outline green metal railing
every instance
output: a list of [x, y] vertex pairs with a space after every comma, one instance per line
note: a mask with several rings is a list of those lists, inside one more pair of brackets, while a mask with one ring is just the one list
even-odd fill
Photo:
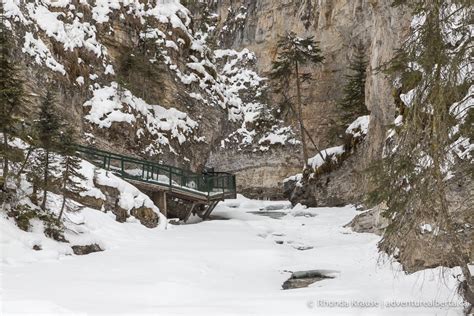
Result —
[[193, 173], [187, 170], [159, 163], [135, 158], [85, 146], [77, 145], [77, 151], [80, 156], [99, 167], [112, 172], [116, 175], [122, 178], [166, 187], [169, 191], [173, 191], [195, 195], [207, 198], [209, 200], [215, 200], [236, 197], [236, 181], [235, 176], [229, 173], [219, 172], [209, 172], [201, 174]]

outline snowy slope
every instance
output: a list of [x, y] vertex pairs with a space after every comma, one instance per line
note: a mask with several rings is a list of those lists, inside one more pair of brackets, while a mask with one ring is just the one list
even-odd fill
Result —
[[[356, 213], [353, 207], [305, 209], [301, 207], [279, 210], [284, 216], [280, 220], [248, 213], [264, 208], [289, 208], [288, 202], [270, 202], [254, 201], [240, 197], [220, 204], [215, 214], [230, 220], [218, 220], [181, 226], [171, 226], [165, 231], [147, 229], [137, 224], [120, 225], [107, 214], [91, 210], [84, 210], [84, 227], [107, 244], [107, 251], [80, 257], [76, 256], [60, 257], [36, 255], [34, 260], [28, 260], [33, 250], [16, 246], [16, 252], [6, 252], [21, 236], [11, 231], [9, 222], [1, 218], [1, 229], [10, 233], [1, 237], [2, 313], [24, 312], [49, 314], [62, 312], [96, 314], [112, 313], [174, 315], [422, 315], [461, 315], [459, 299], [454, 292], [456, 282], [452, 275], [459, 271], [450, 269], [443, 280], [439, 268], [407, 276], [400, 272], [398, 265], [382, 264], [376, 247], [379, 237], [371, 234], [357, 234], [343, 227]], [[280, 286], [290, 275], [289, 271], [320, 269], [334, 270], [335, 278], [318, 282], [307, 288], [283, 291]], [[358, 308], [324, 308], [320, 306], [323, 302], [359, 302], [385, 304], [396, 301], [447, 302], [458, 307], [440, 309], [427, 307], [413, 308], [392, 307]], [[315, 247], [305, 251], [294, 249], [302, 245]]]
[[[279, 121], [267, 131], [256, 132], [251, 122], [269, 106], [259, 100], [266, 88], [265, 81], [253, 70], [256, 60], [255, 55], [247, 49], [241, 51], [227, 50], [214, 50], [210, 40], [213, 27], [209, 26], [204, 30], [194, 28], [192, 13], [178, 0], [141, 1], [137, 0], [96, 1], [50, 0], [37, 0], [26, 3], [16, 0], [5, 0], [5, 24], [17, 37], [26, 63], [30, 62], [47, 71], [56, 80], [67, 81], [72, 90], [89, 91], [80, 95], [88, 97], [82, 103], [86, 110], [84, 115], [85, 131], [94, 134], [106, 134], [105, 130], [117, 126], [128, 126], [134, 133], [126, 136], [140, 144], [137, 149], [141, 154], [156, 155], [166, 152], [179, 155], [178, 145], [207, 141], [202, 135], [207, 133], [201, 126], [202, 117], [191, 117], [177, 108], [190, 110], [194, 98], [196, 105], [203, 108], [192, 113], [206, 112], [206, 106], [224, 110], [233, 127], [229, 135], [221, 135], [230, 143], [235, 143], [240, 147], [255, 144], [256, 148], [260, 148], [259, 140], [277, 133], [280, 137], [279, 144], [294, 143], [294, 138], [290, 127], [282, 128], [284, 123]], [[114, 45], [126, 45], [126, 40], [117, 35], [125, 26], [138, 34], [129, 39], [132, 51], [142, 52], [143, 42], [149, 47], [145, 54], [150, 67], [160, 64], [172, 76], [169, 80], [174, 82], [188, 99], [173, 98], [175, 104], [167, 104], [165, 109], [160, 99], [149, 104], [128, 90], [118, 86], [120, 79], [120, 56], [113, 56]], [[111, 37], [119, 42], [111, 44]], [[262, 150], [268, 150], [268, 146], [263, 146]]]

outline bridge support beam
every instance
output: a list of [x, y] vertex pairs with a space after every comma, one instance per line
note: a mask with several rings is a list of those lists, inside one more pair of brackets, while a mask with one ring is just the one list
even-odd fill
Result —
[[164, 191], [155, 191], [157, 192], [153, 192], [152, 199], [155, 205], [159, 207], [161, 213], [166, 217], [167, 217], [167, 206], [166, 197], [167, 199], [166, 192]]

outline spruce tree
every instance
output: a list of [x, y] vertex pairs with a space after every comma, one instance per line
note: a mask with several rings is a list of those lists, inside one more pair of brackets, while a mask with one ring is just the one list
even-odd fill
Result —
[[59, 222], [62, 217], [64, 210], [74, 211], [78, 210], [68, 203], [68, 196], [72, 194], [79, 194], [85, 190], [79, 182], [86, 179], [81, 173], [81, 159], [76, 156], [75, 141], [75, 136], [72, 129], [67, 129], [60, 135], [59, 142], [59, 152], [62, 156], [60, 161], [61, 173], [60, 183], [61, 187], [61, 193], [63, 196], [62, 203], [58, 219]]
[[[8, 178], [10, 172], [9, 167], [10, 162], [15, 159], [15, 153], [8, 144], [8, 139], [13, 136], [17, 135], [17, 126], [19, 122], [17, 115], [21, 106], [24, 101], [24, 97], [23, 82], [20, 78], [18, 69], [11, 60], [10, 52], [12, 48], [11, 37], [7, 32], [3, 21], [0, 21], [0, 131], [2, 134], [2, 145], [0, 152], [3, 162], [3, 182], [1, 190], [6, 190]], [[3, 18], [3, 12], [0, 13]]]
[[311, 78], [309, 73], [300, 73], [301, 66], [308, 64], [318, 65], [322, 63], [324, 58], [319, 47], [319, 43], [314, 40], [314, 37], [301, 38], [297, 37], [295, 33], [291, 32], [279, 39], [277, 47], [278, 51], [277, 57], [272, 64], [272, 70], [269, 77], [276, 82], [276, 92], [285, 95], [285, 99], [291, 102], [284, 102], [287, 106], [292, 107], [292, 101], [293, 97], [288, 97], [292, 81], [296, 83], [296, 108], [295, 110], [296, 118], [299, 124], [301, 142], [302, 142], [304, 168], [308, 170], [308, 158], [309, 158], [306, 140], [307, 134], [302, 117], [302, 84], [310, 80]]
[[368, 114], [368, 111], [365, 102], [365, 95], [366, 73], [367, 63], [364, 46], [360, 43], [357, 47], [349, 66], [349, 74], [345, 75], [346, 83], [343, 89], [343, 97], [340, 103], [340, 107], [343, 113], [343, 125], [346, 126], [358, 117]]
[[[422, 234], [420, 226], [425, 221], [431, 224], [434, 232], [427, 243], [427, 247], [433, 246], [444, 251], [439, 259], [447, 264], [461, 267], [463, 280], [460, 284], [460, 291], [467, 302], [474, 305], [474, 281], [468, 266], [470, 262], [469, 250], [464, 247], [461, 236], [470, 232], [460, 218], [456, 218], [452, 210], [455, 205], [449, 197], [452, 180], [459, 178], [472, 177], [472, 161], [457, 154], [454, 149], [457, 141], [463, 139], [465, 130], [461, 125], [460, 117], [472, 117], [473, 107], [468, 107], [460, 113], [453, 111], [453, 104], [463, 99], [469, 100], [469, 88], [472, 84], [472, 73], [466, 73], [473, 53], [471, 31], [472, 16], [470, 12], [471, 4], [465, 0], [455, 0], [451, 2], [440, 0], [427, 1], [419, 0], [409, 1], [399, 0], [399, 4], [406, 4], [414, 13], [416, 18], [412, 24], [412, 33], [388, 66], [389, 73], [398, 77], [406, 106], [403, 112], [403, 122], [393, 130], [397, 132], [396, 136], [386, 148], [383, 159], [379, 161], [374, 174], [377, 185], [370, 195], [372, 203], [386, 202], [387, 208], [385, 215], [390, 222], [379, 245], [380, 249], [391, 255], [403, 257], [411, 250], [406, 248], [406, 238], [411, 235], [417, 238]], [[467, 209], [472, 211], [472, 200], [467, 200]], [[467, 129], [472, 131], [472, 125]]]
[[36, 167], [33, 173], [34, 184], [43, 190], [43, 197], [41, 205], [41, 209], [44, 211], [46, 209], [47, 193], [51, 185], [52, 175], [58, 172], [56, 163], [56, 159], [52, 152], [58, 149], [58, 147], [61, 125], [59, 117], [56, 113], [55, 98], [53, 94], [49, 88], [48, 91], [40, 106], [40, 110], [37, 119], [34, 123], [33, 127], [35, 140], [35, 145], [40, 148], [36, 158]]

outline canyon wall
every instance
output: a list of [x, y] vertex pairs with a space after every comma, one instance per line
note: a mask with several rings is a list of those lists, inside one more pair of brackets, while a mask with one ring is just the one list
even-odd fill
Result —
[[[183, 1], [171, 0], [117, 2], [105, 4], [92, 1], [44, 1], [29, 3], [8, 0], [4, 6], [7, 27], [13, 34], [13, 58], [17, 61], [25, 80], [29, 102], [24, 112], [28, 122], [33, 117], [46, 91], [54, 88], [61, 115], [78, 131], [81, 143], [201, 171], [205, 166], [236, 173], [240, 191], [252, 197], [265, 198], [283, 198], [283, 179], [301, 171], [302, 164], [298, 133], [294, 119], [279, 120], [266, 112], [276, 106], [277, 98], [269, 92], [267, 76], [276, 54], [278, 37], [292, 30], [299, 36], [313, 36], [320, 44], [325, 60], [321, 66], [307, 66], [302, 70], [313, 74], [314, 81], [304, 87], [305, 102], [303, 118], [307, 128], [320, 149], [340, 145], [343, 140], [330, 131], [342, 116], [338, 107], [350, 60], [358, 44], [364, 45], [369, 65], [366, 88], [367, 106], [371, 113], [369, 132], [361, 151], [342, 175], [348, 176], [379, 156], [384, 136], [384, 126], [393, 120], [394, 110], [390, 79], [376, 69], [389, 59], [408, 31], [410, 17], [408, 13], [391, 7], [391, 0], [227, 0]], [[363, 185], [354, 185], [341, 196], [341, 201], [349, 202], [363, 191]], [[349, 181], [364, 181], [350, 176]], [[317, 152], [311, 147], [311, 156]]]
[[[392, 58], [394, 51], [408, 34], [411, 16], [400, 8], [393, 8], [390, 0], [298, 0], [294, 1], [250, 0], [217, 0], [217, 11], [220, 17], [218, 41], [221, 46], [236, 49], [249, 48], [257, 57], [258, 71], [265, 77], [271, 69], [271, 63], [275, 58], [278, 39], [287, 32], [294, 32], [301, 37], [312, 36], [319, 42], [325, 60], [322, 66], [307, 66], [303, 71], [311, 72], [315, 81], [305, 87], [304, 93], [307, 97], [303, 111], [303, 118], [307, 128], [319, 147], [324, 148], [339, 145], [343, 141], [331, 132], [331, 128], [340, 118], [342, 114], [337, 105], [342, 96], [342, 89], [348, 69], [349, 62], [359, 44], [364, 46], [369, 63], [366, 88], [366, 104], [370, 112], [370, 123], [368, 135], [364, 145], [359, 148], [362, 152], [349, 164], [342, 165], [346, 170], [337, 172], [345, 178], [343, 182], [352, 181], [351, 189], [343, 189], [337, 185], [330, 190], [336, 192], [341, 189], [340, 202], [350, 202], [365, 191], [366, 182], [363, 174], [359, 177], [345, 177], [367, 167], [368, 163], [379, 157], [385, 136], [385, 126], [393, 121], [395, 113], [391, 80], [377, 69]], [[282, 181], [285, 177], [301, 172], [302, 164], [298, 147], [285, 147], [278, 154], [281, 158], [277, 167], [273, 167], [272, 159], [257, 153], [237, 151], [230, 154], [235, 158], [231, 161], [212, 158], [221, 155], [221, 150], [213, 150], [209, 163], [216, 167], [237, 172], [239, 182], [260, 192], [267, 190], [270, 198], [277, 192], [281, 193]], [[333, 204], [323, 194], [320, 198], [324, 204]], [[313, 147], [311, 156], [317, 155]]]

